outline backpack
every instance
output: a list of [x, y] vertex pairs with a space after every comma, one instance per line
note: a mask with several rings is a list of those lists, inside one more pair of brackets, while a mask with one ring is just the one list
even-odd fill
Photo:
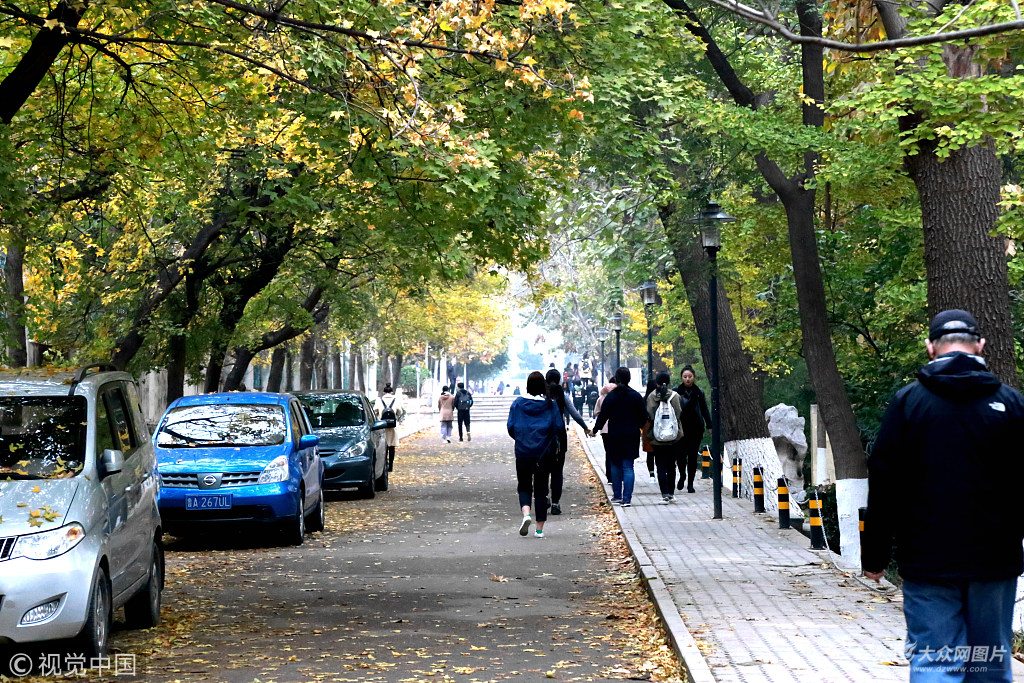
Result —
[[671, 405], [670, 399], [671, 394], [664, 400], [660, 401], [654, 416], [652, 433], [655, 440], [661, 442], [671, 442], [677, 440], [680, 433], [680, 429], [677, 417]]
[[461, 410], [467, 410], [471, 408], [473, 404], [473, 398], [471, 393], [465, 390], [460, 393], [458, 399], [457, 408]]
[[[381, 414], [380, 419], [385, 420], [393, 420], [397, 421], [397, 417], [395, 412], [393, 408], [397, 397], [392, 399], [390, 404], [383, 407]], [[382, 403], [383, 406], [383, 400]]]

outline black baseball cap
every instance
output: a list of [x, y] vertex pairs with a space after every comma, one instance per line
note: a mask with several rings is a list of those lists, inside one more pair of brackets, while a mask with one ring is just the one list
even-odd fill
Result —
[[981, 335], [976, 319], [967, 311], [960, 309], [950, 309], [939, 313], [932, 319], [929, 328], [929, 341], [934, 341], [947, 334], [968, 334], [980, 339]]

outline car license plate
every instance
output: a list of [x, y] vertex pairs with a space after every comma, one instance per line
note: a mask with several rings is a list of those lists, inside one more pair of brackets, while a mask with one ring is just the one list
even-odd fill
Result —
[[232, 505], [232, 494], [190, 494], [185, 497], [185, 509], [187, 510], [231, 509]]

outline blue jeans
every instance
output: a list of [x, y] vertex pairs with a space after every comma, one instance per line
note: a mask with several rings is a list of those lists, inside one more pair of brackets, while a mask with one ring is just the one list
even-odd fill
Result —
[[919, 581], [905, 580], [903, 584], [904, 610], [907, 626], [907, 655], [910, 662], [910, 683], [1012, 683], [1011, 659], [1012, 619], [1017, 582], [1015, 578], [992, 581]]
[[626, 459], [613, 457], [608, 459], [608, 463], [610, 472], [610, 477], [614, 499], [618, 499], [625, 503], [631, 503], [635, 479], [632, 459]]

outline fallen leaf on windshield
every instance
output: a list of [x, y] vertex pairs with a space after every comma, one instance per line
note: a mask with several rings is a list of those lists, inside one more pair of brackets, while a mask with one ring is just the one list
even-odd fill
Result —
[[31, 489], [32, 494], [33, 493], [39, 493], [40, 491], [40, 487], [38, 486], [36, 486]]
[[23, 507], [27, 507], [28, 505], [27, 503], [21, 502], [19, 503], [17, 503], [17, 507], [21, 508]]
[[506, 578], [505, 577], [496, 575], [497, 574], [492, 574], [491, 581], [498, 582], [507, 582], [510, 580]]

